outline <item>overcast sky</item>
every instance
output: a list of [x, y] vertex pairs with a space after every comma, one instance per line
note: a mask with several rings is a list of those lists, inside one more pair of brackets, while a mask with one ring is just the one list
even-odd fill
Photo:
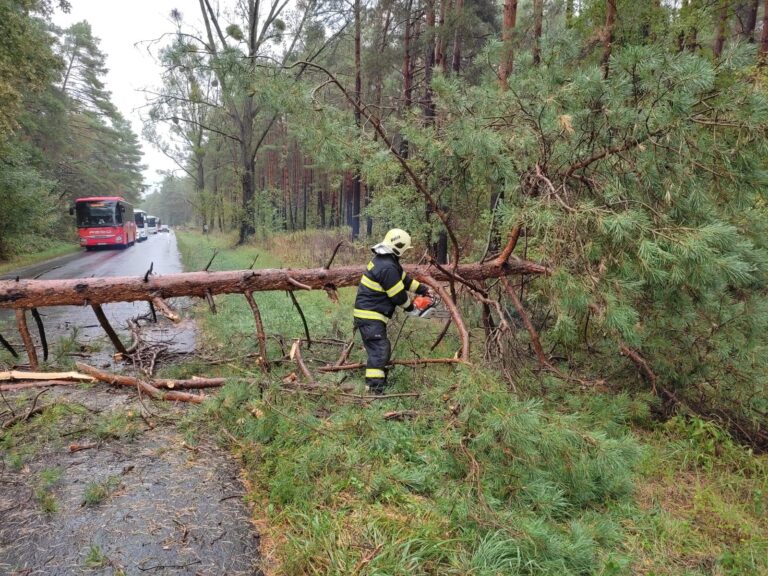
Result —
[[[100, 48], [106, 55], [109, 70], [106, 80], [107, 87], [112, 93], [112, 100], [124, 116], [130, 119], [135, 132], [141, 137], [142, 126], [141, 115], [146, 116], [146, 97], [140, 90], [159, 87], [161, 70], [148, 51], [148, 41], [159, 38], [165, 33], [172, 32], [175, 28], [169, 16], [172, 9], [177, 8], [192, 21], [196, 19], [199, 4], [194, 0], [132, 0], [119, 2], [112, 0], [71, 0], [71, 11], [67, 14], [57, 11], [53, 19], [56, 24], [63, 27], [85, 20], [91, 24], [93, 35], [101, 40]], [[150, 144], [141, 139], [146, 169], [144, 173], [145, 183], [152, 184], [162, 180], [156, 171], [174, 169], [176, 165]], [[156, 46], [151, 50], [156, 54]]]

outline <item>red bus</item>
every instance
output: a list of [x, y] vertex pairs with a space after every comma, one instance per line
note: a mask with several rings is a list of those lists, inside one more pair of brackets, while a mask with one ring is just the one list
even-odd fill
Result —
[[123, 198], [118, 196], [92, 197], [76, 199], [74, 207], [70, 208], [70, 214], [76, 215], [76, 219], [80, 241], [80, 245], [88, 250], [101, 246], [115, 246], [119, 248], [125, 248], [135, 243], [137, 231], [132, 205]]

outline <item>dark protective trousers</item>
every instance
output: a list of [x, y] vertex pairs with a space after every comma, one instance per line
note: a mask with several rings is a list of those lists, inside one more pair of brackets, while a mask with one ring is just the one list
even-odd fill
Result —
[[354, 322], [361, 335], [362, 341], [367, 353], [366, 383], [373, 394], [381, 394], [386, 386], [387, 372], [387, 365], [390, 359], [391, 347], [387, 336], [386, 323], [376, 320], [367, 320], [356, 318]]

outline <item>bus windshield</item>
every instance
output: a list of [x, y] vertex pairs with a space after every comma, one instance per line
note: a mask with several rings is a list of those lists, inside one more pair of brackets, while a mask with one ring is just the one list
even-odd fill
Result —
[[115, 226], [122, 218], [116, 218], [116, 201], [90, 201], [88, 202], [76, 202], [76, 209], [77, 226], [83, 228], [106, 226]]
[[135, 222], [138, 227], [144, 227], [145, 223], [145, 214], [141, 212], [135, 212], [134, 214]]
[[156, 217], [153, 217], [151, 216], [147, 218], [147, 225], [150, 227], [155, 227], [156, 225]]

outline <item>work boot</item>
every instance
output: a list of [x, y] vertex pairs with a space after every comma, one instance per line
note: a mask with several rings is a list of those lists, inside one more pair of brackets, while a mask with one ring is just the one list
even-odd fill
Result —
[[367, 379], [367, 388], [369, 393], [375, 395], [383, 395], [386, 385], [386, 380], [377, 378], [375, 379]]

